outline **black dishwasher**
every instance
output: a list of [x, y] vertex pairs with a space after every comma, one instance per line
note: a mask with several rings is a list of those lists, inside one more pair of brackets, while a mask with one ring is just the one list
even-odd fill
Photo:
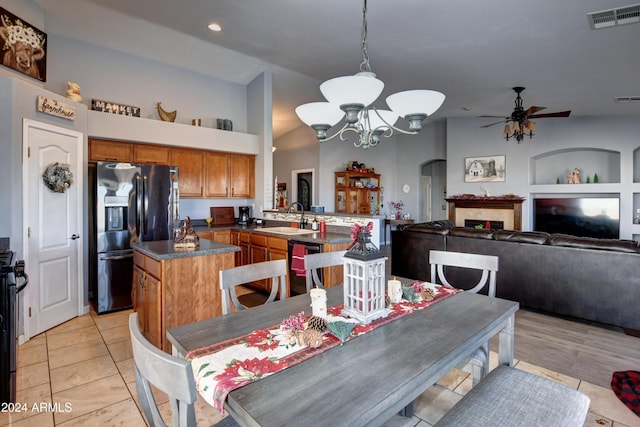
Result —
[[[304, 246], [306, 254], [322, 253], [323, 244], [291, 240], [288, 240], [288, 256], [290, 291], [291, 296], [299, 295], [305, 293], [306, 293], [306, 280], [304, 275], [298, 275], [297, 271], [293, 270], [294, 263], [292, 263], [292, 259], [294, 251], [294, 245], [300, 245]], [[322, 271], [319, 271], [319, 276], [322, 281]]]

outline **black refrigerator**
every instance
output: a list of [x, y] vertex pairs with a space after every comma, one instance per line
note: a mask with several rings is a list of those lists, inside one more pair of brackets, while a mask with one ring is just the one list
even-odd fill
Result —
[[132, 307], [131, 293], [133, 274], [133, 251], [130, 244], [140, 241], [168, 240], [173, 238], [174, 231], [179, 227], [179, 183], [177, 167], [163, 165], [108, 162], [98, 162], [89, 166], [90, 194], [90, 232], [89, 257], [90, 261], [89, 284], [89, 299], [95, 311], [100, 314]]

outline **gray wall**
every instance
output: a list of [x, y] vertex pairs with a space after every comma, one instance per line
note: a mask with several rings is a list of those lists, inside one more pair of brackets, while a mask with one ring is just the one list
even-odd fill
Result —
[[[520, 144], [502, 139], [500, 126], [481, 129], [486, 120], [476, 119], [448, 119], [447, 130], [447, 183], [448, 195], [471, 193], [480, 194], [482, 185], [486, 185], [491, 195], [517, 194], [528, 198], [523, 205], [523, 229], [532, 229], [531, 199], [538, 194], [570, 194], [578, 192], [584, 194], [613, 193], [620, 194], [621, 238], [631, 238], [640, 234], [640, 226], [632, 223], [634, 208], [632, 195], [640, 193], [640, 186], [632, 181], [640, 164], [634, 164], [634, 152], [640, 145], [637, 136], [640, 132], [640, 122], [634, 117], [571, 117], [541, 119], [537, 121], [536, 134], [532, 139], [525, 139]], [[506, 182], [485, 183], [464, 183], [464, 157], [506, 155]], [[565, 184], [555, 185], [556, 177], [560, 176], [561, 182], [566, 182], [566, 173], [575, 167], [584, 170], [583, 181], [588, 173], [592, 179], [595, 172], [604, 178], [604, 183], [577, 187]], [[536, 181], [534, 170], [537, 164], [534, 159], [552, 152], [560, 153], [567, 162], [564, 166], [554, 162], [546, 162]], [[593, 156], [593, 150], [612, 150], [620, 153], [620, 163], [612, 165], [611, 155]], [[618, 183], [607, 183], [606, 175], [616, 175], [618, 169], [620, 178]], [[548, 179], [541, 183], [543, 173], [549, 173]], [[572, 150], [570, 155], [566, 155], [567, 150]]]

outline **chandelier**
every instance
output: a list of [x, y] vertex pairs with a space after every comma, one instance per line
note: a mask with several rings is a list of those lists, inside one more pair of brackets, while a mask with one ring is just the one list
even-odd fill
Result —
[[[437, 91], [429, 90], [412, 90], [395, 93], [385, 98], [390, 110], [379, 109], [372, 105], [384, 90], [384, 82], [376, 78], [376, 74], [371, 71], [367, 47], [367, 0], [364, 0], [362, 30], [362, 60], [359, 73], [349, 76], [337, 77], [326, 81], [320, 85], [320, 91], [328, 102], [316, 102], [300, 105], [295, 109], [296, 113], [303, 122], [315, 130], [317, 139], [321, 142], [327, 141], [339, 136], [342, 141], [348, 140], [348, 131], [357, 134], [358, 138], [354, 143], [355, 147], [366, 149], [377, 145], [382, 137], [389, 138], [394, 131], [414, 136], [421, 130], [423, 121], [440, 107], [445, 99], [445, 95]], [[327, 131], [344, 119], [345, 123], [341, 129], [331, 136], [327, 136]], [[408, 122], [408, 131], [393, 126], [400, 117]]]

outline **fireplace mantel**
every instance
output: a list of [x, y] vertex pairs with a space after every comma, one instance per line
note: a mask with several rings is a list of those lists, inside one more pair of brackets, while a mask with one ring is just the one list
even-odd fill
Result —
[[[462, 196], [445, 199], [448, 203], [449, 213], [449, 220], [457, 226], [464, 226], [464, 219], [471, 219], [484, 220], [489, 219], [503, 219], [505, 223], [505, 228], [509, 229], [518, 230], [522, 230], [522, 204], [526, 198], [521, 197], [473, 196]], [[475, 218], [468, 218], [469, 215], [476, 216]]]

